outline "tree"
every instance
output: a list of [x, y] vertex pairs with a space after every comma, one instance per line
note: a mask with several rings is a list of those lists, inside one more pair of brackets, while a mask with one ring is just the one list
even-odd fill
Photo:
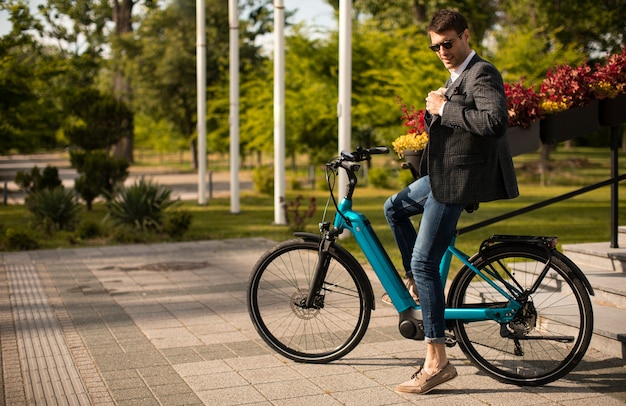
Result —
[[132, 112], [125, 104], [115, 99], [112, 94], [101, 94], [97, 89], [87, 88], [78, 93], [67, 105], [69, 114], [64, 127], [64, 135], [75, 148], [70, 153], [70, 160], [72, 167], [76, 169], [80, 176], [75, 182], [75, 189], [87, 204], [87, 209], [91, 210], [93, 200], [104, 193], [112, 193], [115, 186], [125, 180], [128, 175], [127, 169], [129, 165], [127, 159], [110, 156], [109, 152], [113, 145], [126, 135], [132, 131]]
[[[558, 40], [556, 33], [548, 34], [539, 29], [528, 27], [521, 27], [511, 27], [494, 32], [494, 36], [496, 40], [496, 47], [488, 51], [486, 55], [501, 71], [505, 82], [512, 83], [517, 82], [520, 78], [524, 78], [527, 84], [538, 85], [543, 79], [550, 68], [554, 67], [556, 63], [567, 63], [573, 65], [577, 65], [585, 61], [585, 55], [580, 52], [579, 47], [575, 44], [564, 45]], [[546, 44], [550, 44], [550, 50], [546, 49]]]
[[88, 151], [101, 149], [107, 151], [121, 139], [133, 131], [132, 122], [132, 111], [122, 102], [116, 100], [112, 94], [101, 94], [96, 88], [87, 88], [80, 91], [66, 104], [68, 115], [63, 131], [70, 144]]
[[[135, 37], [128, 36], [118, 37], [113, 46], [119, 51], [125, 50], [119, 61], [125, 77], [130, 78], [129, 84], [133, 90], [132, 101], [135, 111], [152, 117], [157, 120], [166, 119], [174, 125], [178, 133], [184, 135], [191, 144], [196, 130], [196, 106], [197, 96], [196, 92], [195, 31], [188, 29], [194, 25], [194, 9], [191, 1], [181, 1], [172, 3], [163, 10], [156, 10], [143, 20]], [[217, 66], [217, 57], [207, 57], [208, 73], [207, 83], [213, 82], [224, 70], [222, 66]], [[219, 44], [219, 48], [214, 51], [224, 53], [224, 44]], [[223, 23], [227, 22], [225, 10], [221, 13]], [[192, 156], [196, 156], [194, 148]]]
[[120, 185], [128, 176], [128, 170], [129, 162], [121, 158], [110, 156], [105, 150], [70, 151], [70, 159], [72, 167], [75, 168], [80, 175], [75, 181], [74, 187], [81, 197], [86, 202], [88, 211], [92, 211], [92, 202], [99, 196], [103, 194], [107, 196], [111, 196], [116, 186]]
[[564, 1], [556, 0], [541, 2], [534, 0], [499, 0], [498, 9], [502, 11], [499, 17], [499, 22], [502, 27], [524, 27], [538, 29], [544, 32], [543, 42], [546, 51], [550, 52], [550, 36], [554, 35], [555, 39], [561, 44], [568, 46], [573, 45], [589, 57], [599, 54], [620, 52], [626, 37], [626, 3], [622, 0], [576, 0]]
[[[477, 44], [479, 44], [485, 33], [495, 23], [497, 7], [493, 0], [468, 0], [461, 2], [449, 0], [403, 0], [391, 2], [384, 0], [360, 0], [354, 4], [359, 20], [372, 20], [377, 27], [384, 31], [393, 31], [400, 29], [414, 27], [425, 34], [433, 13], [439, 9], [448, 8], [456, 9], [466, 17], [473, 35], [478, 39]], [[332, 4], [337, 2], [333, 0]]]
[[[130, 84], [133, 90], [132, 104], [137, 112], [153, 117], [157, 121], [165, 119], [176, 128], [176, 132], [186, 138], [192, 150], [192, 155], [196, 160], [197, 154], [195, 149], [197, 120], [196, 53], [196, 33], [189, 28], [195, 26], [195, 0], [176, 0], [165, 8], [154, 11], [142, 21], [133, 37], [129, 36], [120, 37], [114, 44], [114, 48], [125, 52], [119, 53], [125, 77], [132, 78]], [[207, 30], [206, 34], [208, 122], [207, 131], [224, 135], [224, 123], [228, 124], [228, 69], [229, 39], [227, 2], [218, 0], [208, 0], [207, 5]], [[254, 38], [269, 29], [265, 23], [271, 16], [266, 10], [269, 2], [249, 2], [248, 13], [252, 16], [251, 20], [242, 24], [242, 36], [240, 54], [240, 68], [242, 76], [254, 70], [263, 63], [259, 47], [254, 44]]]

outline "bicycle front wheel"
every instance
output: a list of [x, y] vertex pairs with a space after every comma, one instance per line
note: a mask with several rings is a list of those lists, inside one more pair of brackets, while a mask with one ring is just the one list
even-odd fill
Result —
[[[593, 325], [593, 314], [591, 302], [587, 291], [579, 278], [556, 253], [537, 245], [509, 244], [503, 243], [487, 249], [475, 257], [473, 264], [479, 269], [490, 275], [489, 279], [520, 302], [522, 306], [513, 320], [507, 324], [494, 321], [467, 322], [454, 321], [454, 331], [461, 349], [476, 366], [494, 378], [505, 383], [534, 386], [543, 385], [563, 377], [577, 365], [585, 353], [591, 340]], [[467, 267], [463, 267], [452, 284], [449, 296], [449, 307], [503, 307], [508, 304], [501, 293]], [[538, 288], [534, 291], [530, 290], [533, 286]]]
[[248, 308], [253, 324], [264, 341], [276, 351], [286, 357], [299, 362], [324, 363], [338, 359], [350, 352], [360, 341], [368, 328], [373, 300], [366, 298], [371, 289], [362, 268], [353, 257], [332, 247], [329, 252], [330, 260], [322, 286], [313, 306], [306, 307], [305, 303], [318, 261], [318, 242], [291, 240], [279, 245], [264, 255], [255, 266], [249, 282], [248, 293]]

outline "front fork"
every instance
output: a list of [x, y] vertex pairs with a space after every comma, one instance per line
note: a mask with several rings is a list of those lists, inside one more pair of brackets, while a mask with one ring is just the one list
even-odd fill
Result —
[[327, 273], [331, 258], [329, 250], [333, 240], [327, 231], [320, 242], [318, 250], [318, 259], [305, 303], [305, 308], [319, 308], [323, 307], [323, 303], [320, 299], [320, 295]]

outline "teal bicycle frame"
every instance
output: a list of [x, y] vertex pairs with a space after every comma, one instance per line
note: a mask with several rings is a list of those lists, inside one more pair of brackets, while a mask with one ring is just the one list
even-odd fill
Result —
[[[410, 309], [422, 310], [420, 306], [415, 303], [402, 281], [391, 260], [364, 214], [352, 210], [352, 200], [348, 198], [343, 198], [338, 206], [339, 211], [334, 218], [334, 227], [340, 230], [347, 230], [352, 233], [399, 314]], [[474, 307], [470, 308], [445, 308], [445, 320], [460, 320], [469, 322], [476, 321], [493, 320], [499, 323], [507, 323], [511, 321], [520, 307], [519, 303], [507, 292], [495, 283], [481, 270], [476, 268], [469, 260], [469, 256], [455, 247], [455, 238], [453, 238], [440, 263], [440, 275], [443, 287], [446, 283], [453, 255], [474, 272], [481, 277], [502, 295], [508, 302], [507, 307], [489, 308]], [[506, 286], [517, 294], [523, 293], [511, 285]]]

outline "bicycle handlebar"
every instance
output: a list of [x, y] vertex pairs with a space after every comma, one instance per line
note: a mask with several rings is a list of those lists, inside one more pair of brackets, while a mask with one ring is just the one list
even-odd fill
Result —
[[[349, 181], [345, 196], [351, 200], [357, 181], [356, 173], [360, 168], [359, 162], [371, 160], [371, 155], [384, 154], [389, 153], [389, 148], [385, 146], [376, 147], [367, 149], [360, 146], [353, 152], [344, 151], [340, 152], [340, 156], [330, 161], [326, 165], [326, 167], [334, 172], [339, 168], [343, 168], [347, 173]], [[334, 202], [334, 198], [332, 195], [332, 187], [329, 182], [329, 189]], [[336, 201], [334, 206], [337, 206]]]
[[389, 148], [385, 146], [376, 147], [367, 149], [360, 146], [353, 152], [341, 151], [340, 156], [333, 160], [328, 162], [326, 166], [332, 169], [337, 169], [340, 167], [353, 172], [359, 169], [361, 165], [356, 165], [352, 163], [366, 161], [370, 160], [371, 155], [384, 154], [389, 153]]

